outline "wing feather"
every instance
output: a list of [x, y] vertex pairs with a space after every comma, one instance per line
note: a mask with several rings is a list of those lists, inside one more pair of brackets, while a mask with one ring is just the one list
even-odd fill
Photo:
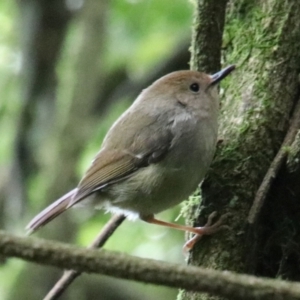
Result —
[[[146, 167], [151, 164], [160, 162], [167, 154], [172, 144], [173, 136], [172, 132], [166, 128], [162, 131], [154, 133], [154, 129], [156, 128], [155, 120], [150, 121], [147, 126], [143, 127], [138, 133], [134, 132], [131, 136], [127, 133], [129, 137], [126, 141], [126, 145], [116, 145], [111, 142], [109, 134], [102, 150], [98, 153], [90, 167], [80, 182], [76, 193], [70, 202], [69, 208], [94, 192], [98, 191], [107, 186], [115, 183], [128, 177], [142, 167]], [[122, 131], [117, 126], [112, 129], [118, 131], [118, 135]], [[127, 143], [130, 139], [131, 144]]]
[[100, 189], [108, 184], [113, 181], [114, 182], [119, 179], [121, 179], [135, 170], [139, 159], [127, 153], [123, 153], [116, 151], [100, 151], [93, 162], [91, 166], [86, 173], [80, 182], [78, 186], [78, 191], [74, 196], [69, 206], [71, 206], [95, 191]]

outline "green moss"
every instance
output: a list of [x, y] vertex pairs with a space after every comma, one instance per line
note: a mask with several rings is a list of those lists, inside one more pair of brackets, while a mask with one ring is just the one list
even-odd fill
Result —
[[231, 208], [235, 206], [239, 199], [239, 197], [237, 196], [233, 196], [231, 200], [229, 202], [229, 207], [231, 207]]
[[182, 202], [181, 204], [181, 208], [179, 216], [176, 218], [179, 219], [182, 215], [186, 220], [187, 224], [192, 224], [194, 219], [195, 213], [198, 213], [197, 209], [199, 208], [201, 201], [201, 197], [200, 190], [198, 187], [197, 189], [188, 199], [188, 200]]
[[284, 152], [288, 154], [291, 153], [292, 149], [291, 146], [283, 146], [282, 149]]
[[181, 300], [184, 298], [182, 298], [184, 294], [185, 291], [181, 289], [178, 291], [178, 292], [176, 300]]

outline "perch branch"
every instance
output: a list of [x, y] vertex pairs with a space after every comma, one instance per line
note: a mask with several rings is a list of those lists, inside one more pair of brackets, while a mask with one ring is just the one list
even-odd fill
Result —
[[[114, 215], [106, 224], [93, 242], [88, 248], [91, 249], [99, 248], [103, 247], [106, 242], [109, 238], [114, 232], [122, 223], [126, 218], [124, 215]], [[48, 293], [43, 300], [53, 300], [58, 298], [68, 287], [78, 276], [80, 276], [81, 272], [74, 270], [65, 270], [62, 276]]]
[[186, 266], [148, 259], [133, 257], [128, 255], [105, 250], [101, 250], [81, 248], [61, 243], [34, 238], [15, 237], [0, 230], [0, 253], [12, 257], [16, 257], [33, 262], [68, 269], [73, 269], [79, 272], [83, 272], [103, 274], [120, 278], [184, 289], [201, 292], [209, 293], [232, 299], [254, 300], [300, 300], [300, 284], [278, 280], [257, 278], [253, 276], [235, 274], [228, 271], [218, 271], [190, 266]]

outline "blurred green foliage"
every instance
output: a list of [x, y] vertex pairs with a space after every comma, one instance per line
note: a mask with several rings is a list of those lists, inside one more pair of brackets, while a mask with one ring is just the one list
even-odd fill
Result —
[[[106, 13], [106, 35], [104, 39], [104, 64], [105, 72], [109, 74], [121, 67], [125, 69], [129, 78], [136, 79], [144, 77], [174, 52], [180, 41], [189, 37], [192, 20], [192, 5], [186, 0], [116, 0], [109, 1]], [[17, 134], [16, 128], [22, 104], [21, 89], [22, 46], [24, 30], [28, 30], [20, 25], [20, 12], [17, 3], [13, 1], [5, 0], [0, 2], [0, 163], [0, 203], [5, 195], [3, 191], [13, 158], [13, 144]], [[126, 221], [108, 242], [106, 248], [129, 253], [134, 255], [184, 263], [184, 257], [180, 251], [184, 240], [183, 233], [144, 223], [140, 221], [132, 222]], [[75, 77], [74, 62], [78, 56], [79, 34], [80, 28], [76, 22], [72, 22], [69, 27], [57, 68], [58, 80], [57, 97], [58, 113], [63, 115], [67, 111], [70, 104], [71, 91], [68, 87], [72, 85]], [[105, 134], [114, 121], [130, 104], [133, 99], [124, 99], [123, 103], [117, 101], [99, 121], [94, 136], [85, 147], [77, 166], [78, 180], [98, 150]], [[102, 212], [85, 209], [79, 212], [75, 209], [69, 213], [75, 220], [81, 224], [78, 234], [78, 244], [86, 245], [91, 242], [108, 219], [110, 215]], [[29, 180], [27, 187], [32, 205], [31, 210], [19, 222], [13, 230], [23, 235], [23, 228], [28, 221], [28, 217], [36, 214], [43, 201], [40, 195], [40, 190], [47, 180], [41, 172]], [[10, 260], [0, 267], [0, 299], [5, 299], [11, 289], [15, 289], [15, 279], [24, 263], [18, 261]], [[150, 286], [147, 290], [152, 289], [153, 297], [148, 299], [170, 299], [175, 297], [177, 291], [165, 288], [154, 288]], [[158, 217], [173, 222], [179, 213], [179, 207], [162, 213]], [[145, 289], [144, 285], [136, 285], [140, 288]]]
[[15, 3], [11, 1], [1, 1], [0, 6], [0, 134], [1, 138], [0, 149], [0, 174], [2, 169], [1, 165], [7, 164], [12, 150], [11, 147], [14, 136], [15, 122], [20, 105], [18, 102], [18, 94], [19, 82], [18, 75], [20, 71], [21, 58], [20, 53], [20, 44], [18, 40], [17, 25], [15, 21], [16, 17], [17, 8]]
[[118, 0], [112, 2], [108, 15], [108, 37], [107, 50], [109, 55], [107, 60], [111, 67], [116, 65], [125, 63], [132, 76], [138, 76], [143, 75], [149, 71], [155, 64], [162, 60], [171, 53], [183, 37], [189, 35], [189, 31], [192, 23], [192, 5], [184, 0], [166, 0], [162, 1], [152, 0], [132, 0], [126, 1], [122, 0]]

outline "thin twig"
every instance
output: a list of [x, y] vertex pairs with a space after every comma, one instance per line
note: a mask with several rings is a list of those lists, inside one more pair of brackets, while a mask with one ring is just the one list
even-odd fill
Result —
[[257, 220], [259, 215], [271, 186], [287, 156], [288, 152], [287, 151], [287, 147], [291, 146], [300, 127], [300, 99], [298, 101], [295, 108], [290, 126], [288, 131], [282, 144], [280, 149], [271, 164], [257, 192], [253, 203], [248, 216], [248, 221], [252, 226]]
[[[126, 218], [124, 215], [114, 215], [106, 224], [97, 237], [88, 248], [91, 249], [99, 248], [103, 247], [108, 239], [121, 224]], [[78, 276], [80, 276], [81, 272], [73, 270], [65, 270], [62, 276], [44, 298], [44, 300], [53, 300], [58, 298]]]
[[0, 230], [0, 253], [8, 257], [16, 257], [33, 262], [48, 265], [55, 266], [59, 268], [72, 269], [82, 272], [102, 274], [124, 279], [167, 286], [175, 288], [180, 288], [192, 291], [209, 293], [233, 300], [300, 300], [300, 284], [298, 283], [272, 279], [260, 278], [254, 276], [238, 274], [232, 272], [209, 269], [205, 269], [200, 267], [188, 266], [149, 259], [135, 257], [122, 253], [104, 250], [88, 249], [67, 244], [29, 237], [17, 237], [4, 232]]

